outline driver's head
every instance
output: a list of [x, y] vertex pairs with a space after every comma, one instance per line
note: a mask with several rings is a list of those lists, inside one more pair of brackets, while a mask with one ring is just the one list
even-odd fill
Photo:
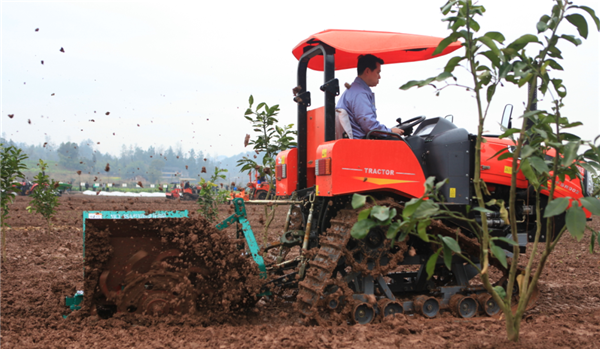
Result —
[[357, 71], [358, 75], [368, 86], [373, 87], [377, 85], [380, 79], [381, 65], [385, 63], [382, 59], [375, 56], [371, 54], [361, 55], [358, 58]]

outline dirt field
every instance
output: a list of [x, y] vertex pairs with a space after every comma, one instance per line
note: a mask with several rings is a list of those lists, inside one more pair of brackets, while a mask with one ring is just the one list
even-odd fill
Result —
[[[588, 252], [589, 235], [580, 244], [569, 236], [565, 237], [550, 260], [540, 284], [541, 295], [537, 307], [527, 313], [521, 328], [521, 343], [515, 344], [506, 341], [503, 320], [482, 317], [460, 320], [448, 314], [429, 320], [419, 316], [402, 316], [367, 326], [318, 327], [302, 325], [291, 304], [261, 300], [253, 309], [207, 323], [188, 316], [159, 319], [145, 316], [119, 315], [107, 320], [74, 312], [65, 319], [70, 312], [64, 305], [64, 298], [83, 288], [82, 210], [188, 210], [195, 216], [196, 204], [155, 198], [116, 198], [75, 195], [65, 195], [60, 198], [61, 205], [50, 232], [41, 216], [27, 213], [28, 197], [18, 197], [12, 208], [9, 222], [7, 262], [1, 266], [1, 348], [277, 348], [281, 347], [298, 348], [456, 348], [600, 348], [600, 258]], [[262, 225], [261, 207], [249, 207], [250, 220], [258, 240], [263, 239], [259, 232]], [[284, 222], [286, 209], [280, 208], [268, 240], [273, 241]], [[231, 214], [229, 206], [220, 207], [221, 219]], [[600, 221], [597, 216], [591, 224], [600, 230]], [[224, 234], [233, 235], [230, 227]]]

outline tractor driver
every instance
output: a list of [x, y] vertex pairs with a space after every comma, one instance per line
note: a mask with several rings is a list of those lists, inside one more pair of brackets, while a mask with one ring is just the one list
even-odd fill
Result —
[[381, 66], [384, 62], [382, 59], [370, 54], [358, 56], [357, 71], [358, 75], [350, 87], [343, 94], [339, 100], [336, 107], [336, 114], [346, 112], [351, 126], [351, 136], [347, 129], [346, 132], [350, 138], [359, 139], [363, 139], [370, 130], [377, 130], [391, 132], [402, 135], [404, 130], [394, 127], [390, 129], [377, 121], [374, 93], [370, 89], [376, 86], [380, 79]]

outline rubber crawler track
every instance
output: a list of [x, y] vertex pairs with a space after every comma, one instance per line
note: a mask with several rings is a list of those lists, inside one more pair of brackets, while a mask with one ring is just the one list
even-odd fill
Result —
[[321, 239], [319, 248], [315, 256], [310, 262], [310, 267], [308, 269], [304, 280], [299, 283], [299, 292], [297, 298], [297, 303], [298, 311], [307, 318], [312, 318], [317, 307], [316, 306], [322, 294], [327, 283], [337, 265], [339, 260], [343, 255], [347, 244], [351, 236], [351, 229], [353, 224], [356, 220], [356, 210], [349, 210], [345, 209], [340, 211], [331, 221], [331, 226], [325, 235]]
[[[307, 319], [316, 318], [318, 309], [317, 305], [341, 257], [347, 252], [346, 247], [351, 237], [351, 228], [356, 221], [359, 210], [342, 209], [331, 221], [331, 226], [320, 240], [320, 248], [316, 249], [316, 253], [309, 263], [305, 279], [299, 283], [299, 291], [296, 306], [298, 311]], [[462, 250], [471, 255], [479, 255], [480, 249], [480, 243], [474, 238], [469, 238], [456, 230], [448, 227], [438, 220], [434, 220], [429, 228], [430, 233], [457, 238]], [[510, 261], [507, 269], [503, 267], [497, 259], [490, 255], [490, 264], [499, 269], [506, 277], [510, 268]], [[528, 305], [528, 309], [532, 308], [538, 296], [537, 288]]]

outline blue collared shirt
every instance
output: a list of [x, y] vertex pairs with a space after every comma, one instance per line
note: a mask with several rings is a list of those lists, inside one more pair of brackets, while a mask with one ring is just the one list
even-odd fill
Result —
[[370, 130], [378, 130], [390, 132], [392, 131], [384, 125], [378, 122], [377, 119], [374, 95], [369, 86], [358, 76], [352, 84], [350, 88], [343, 93], [337, 104], [336, 109], [345, 109], [348, 113], [352, 129], [353, 139], [362, 139]]

